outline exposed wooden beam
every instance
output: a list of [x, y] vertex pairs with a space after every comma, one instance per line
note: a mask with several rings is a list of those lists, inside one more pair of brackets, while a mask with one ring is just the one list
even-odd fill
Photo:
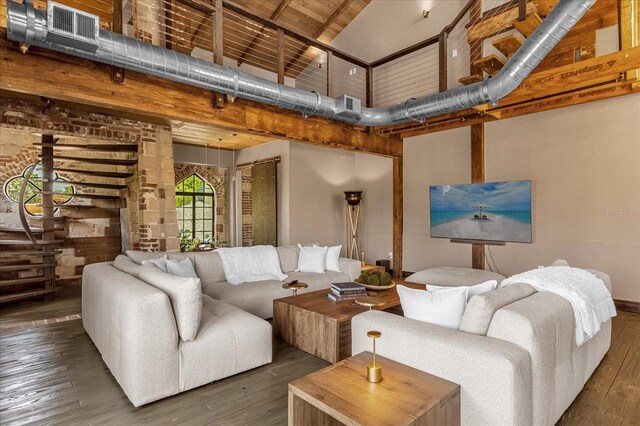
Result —
[[[517, 1], [514, 3], [510, 3], [496, 7], [506, 11], [494, 15], [497, 11], [492, 12], [490, 11], [484, 13], [485, 18], [478, 18], [481, 20], [470, 20], [475, 23], [469, 27], [467, 33], [468, 41], [470, 42], [478, 40], [482, 40], [509, 30], [513, 28], [513, 22], [518, 20], [519, 14], [519, 9]], [[537, 8], [534, 3], [529, 2], [526, 9], [527, 15], [537, 12]]]
[[[125, 84], [115, 84], [110, 79], [110, 71], [108, 66], [32, 47], [28, 55], [21, 54], [17, 44], [8, 41], [0, 30], [0, 62], [3, 68], [0, 78], [0, 90], [21, 94], [43, 96], [75, 104], [94, 106], [101, 111], [149, 118], [155, 120], [175, 120], [196, 123], [265, 136], [272, 136], [320, 145], [393, 157], [402, 156], [402, 143], [374, 134], [367, 134], [362, 127], [351, 126], [329, 120], [313, 117], [305, 119], [296, 113], [243, 100], [227, 104], [221, 109], [211, 109], [209, 91], [129, 71]], [[41, 69], [48, 69], [46, 74]]]
[[[264, 34], [265, 28], [264, 26], [260, 28], [258, 33], [253, 37], [251, 41], [247, 46], [242, 52], [237, 61], [239, 67], [242, 64], [248, 52], [255, 48], [259, 40]], [[270, 19], [276, 21], [282, 14], [288, 6], [292, 0], [281, 0], [278, 6], [275, 11], [271, 14]]]
[[284, 84], [285, 78], [285, 37], [283, 29], [279, 29], [277, 39], [277, 64], [278, 84]]
[[397, 157], [393, 159], [393, 273], [395, 278], [402, 278], [403, 274], [403, 161], [402, 157]]
[[[341, 4], [338, 7], [327, 20], [323, 23], [321, 27], [313, 33], [312, 38], [317, 39], [323, 34], [326, 30], [349, 6], [353, 0], [343, 0]], [[288, 61], [285, 67], [285, 70], [289, 70], [303, 55], [307, 50], [309, 48], [305, 46], [300, 48], [293, 57], [290, 61]]]
[[[620, 47], [622, 50], [634, 48], [640, 46], [640, 0], [623, 0], [619, 2], [619, 25]], [[626, 76], [627, 80], [633, 80], [640, 81], [640, 68], [627, 71]]]
[[[480, 123], [471, 125], [471, 179], [472, 183], [480, 183], [485, 182], [486, 178], [485, 139], [485, 132], [484, 123]], [[485, 246], [482, 244], [472, 244], [472, 267], [476, 269], [485, 270]]]
[[448, 88], [448, 69], [447, 65], [448, 61], [447, 48], [448, 33], [442, 31], [439, 36], [439, 76], [439, 91], [442, 92], [446, 91]]
[[[113, 10], [113, 17], [112, 30], [114, 33], [121, 34], [123, 33], [124, 26], [123, 17], [123, 0], [113, 0], [112, 4]], [[125, 70], [120, 67], [112, 67], [111, 72], [112, 79], [114, 82], [123, 83], [125, 76]]]
[[223, 7], [222, 0], [215, 0], [214, 7], [211, 13], [213, 17], [213, 43], [214, 63], [221, 65], [223, 64], [223, 58], [224, 54], [223, 50], [224, 40], [224, 26]]

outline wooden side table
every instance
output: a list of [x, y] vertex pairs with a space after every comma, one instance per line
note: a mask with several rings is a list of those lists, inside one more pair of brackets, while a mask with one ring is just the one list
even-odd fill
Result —
[[376, 357], [383, 370], [383, 380], [379, 383], [371, 383], [366, 380], [366, 365], [371, 362], [371, 353], [362, 353], [290, 383], [288, 394], [288, 426], [319, 425], [431, 425], [460, 426], [460, 389], [459, 385], [382, 357]]
[[366, 266], [362, 267], [361, 268], [361, 272], [370, 272], [377, 271], [381, 273], [384, 273], [386, 270], [384, 266], [372, 265], [367, 264]]

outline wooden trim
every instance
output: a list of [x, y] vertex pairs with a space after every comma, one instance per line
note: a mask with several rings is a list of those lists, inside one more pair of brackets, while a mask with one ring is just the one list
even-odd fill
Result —
[[527, 0], [519, 0], [518, 3], [518, 21], [524, 21], [527, 17]]
[[407, 47], [370, 63], [369, 65], [374, 68], [384, 64], [388, 63], [408, 54], [412, 53], [416, 51], [434, 44], [439, 42], [439, 38], [439, 34], [419, 42], [413, 45]]
[[616, 307], [617, 310], [634, 313], [639, 314], [640, 314], [640, 302], [629, 301], [623, 300], [614, 299], [614, 303]]
[[223, 59], [224, 51], [223, 53], [224, 22], [223, 9], [221, 0], [215, 0], [215, 5], [211, 13], [213, 17], [213, 41], [214, 59], [214, 63], [221, 65], [223, 64]]
[[[481, 183], [486, 181], [486, 159], [485, 132], [484, 123], [471, 125], [471, 179], [472, 183]], [[485, 246], [482, 244], [472, 244], [472, 267], [476, 269], [485, 270]]]
[[333, 55], [331, 51], [327, 51], [326, 64], [326, 69], [327, 91], [327, 96], [332, 97], [333, 95]]
[[393, 159], [393, 267], [394, 277], [398, 278], [402, 278], [403, 253], [403, 160], [400, 156]]
[[442, 30], [448, 34], [459, 24], [462, 19], [471, 9], [474, 5], [481, 2], [481, 0], [469, 0], [465, 6], [458, 14], [451, 23]]
[[279, 163], [281, 162], [281, 156], [276, 156], [274, 157], [273, 157], [257, 160], [256, 161], [239, 164], [234, 167], [238, 169], [246, 167], [253, 166], [260, 164], [268, 163], [272, 162]]
[[285, 35], [283, 29], [278, 29], [277, 38], [277, 65], [278, 75], [277, 79], [279, 84], [284, 84], [285, 80]]
[[373, 107], [373, 67], [369, 66], [366, 70], [366, 98], [365, 103], [366, 107]]
[[447, 68], [448, 58], [447, 45], [448, 33], [442, 31], [439, 36], [439, 91], [442, 92], [446, 91], [448, 88], [448, 66]]

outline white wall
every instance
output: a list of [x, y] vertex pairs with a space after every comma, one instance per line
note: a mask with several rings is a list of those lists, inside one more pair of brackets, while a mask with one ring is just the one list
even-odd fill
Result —
[[[558, 258], [565, 258], [571, 265], [600, 269], [612, 276], [614, 298], [640, 302], [640, 95], [629, 96], [489, 123], [486, 127], [486, 162], [487, 181], [531, 179], [533, 184], [533, 214], [534, 244], [508, 244], [503, 247], [490, 247], [496, 264], [502, 274], [509, 275], [550, 263]], [[404, 270], [413, 271], [436, 265], [471, 266], [470, 246], [429, 238], [428, 185], [470, 182], [470, 129], [462, 128], [404, 140], [404, 227]]]
[[429, 185], [469, 183], [471, 178], [470, 128], [466, 127], [447, 131], [404, 139], [403, 189], [404, 203], [403, 269], [407, 271], [416, 271], [430, 267], [443, 265], [471, 267], [471, 249], [469, 245], [449, 243], [449, 240], [430, 238], [429, 195]]
[[[468, 1], [465, 0], [373, 0], [336, 38], [330, 45], [353, 55], [365, 61], [371, 62], [440, 33], [443, 27], [451, 23], [458, 13]], [[425, 9], [431, 12], [429, 19], [423, 18], [422, 13]]]

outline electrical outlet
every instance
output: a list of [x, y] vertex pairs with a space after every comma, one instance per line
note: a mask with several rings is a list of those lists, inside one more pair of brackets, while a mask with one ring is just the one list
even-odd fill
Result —
[[452, 56], [453, 58], [457, 57], [458, 53], [458, 50], [456, 49], [452, 49]]
[[348, 72], [350, 76], [356, 75], [357, 71], [357, 68], [350, 68]]

